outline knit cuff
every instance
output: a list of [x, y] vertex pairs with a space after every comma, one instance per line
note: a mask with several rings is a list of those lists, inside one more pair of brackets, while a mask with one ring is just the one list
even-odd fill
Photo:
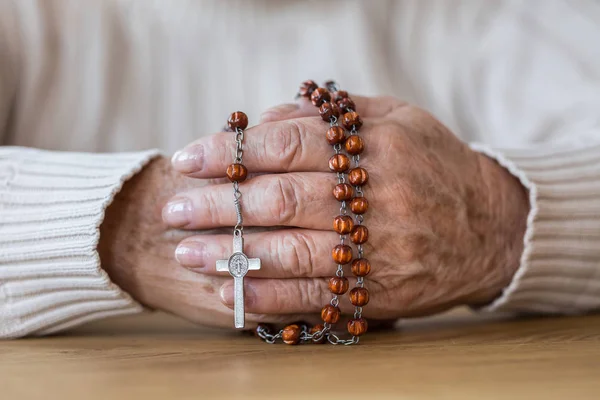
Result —
[[98, 252], [99, 228], [103, 220], [105, 210], [124, 183], [157, 155], [157, 151], [110, 154], [96, 154], [46, 151], [15, 147], [0, 147], [0, 338], [49, 334], [104, 317], [137, 313], [143, 308], [112, 282], [102, 269]]
[[512, 281], [499, 298], [483, 310], [492, 311], [574, 314], [600, 308], [600, 146], [572, 149], [561, 148], [533, 150], [499, 150], [478, 144], [471, 144], [472, 148], [494, 159], [519, 179], [529, 192], [530, 208], [524, 240], [524, 249], [520, 261], [520, 265]]

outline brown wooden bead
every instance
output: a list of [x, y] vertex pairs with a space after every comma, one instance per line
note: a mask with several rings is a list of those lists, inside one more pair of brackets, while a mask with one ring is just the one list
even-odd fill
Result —
[[238, 111], [237, 112], [233, 112], [230, 116], [228, 120], [228, 126], [231, 130], [235, 131], [237, 127], [238, 128], [242, 130], [246, 129], [248, 125], [248, 118], [247, 116], [244, 112]]
[[349, 97], [348, 92], [344, 90], [337, 90], [339, 91], [334, 92], [332, 97], [333, 101], [337, 103], [337, 102], [341, 101], [341, 100]]
[[345, 143], [345, 147], [347, 152], [352, 155], [354, 155], [361, 154], [364, 150], [364, 143], [363, 138], [357, 135], [350, 135], [347, 139]]
[[351, 241], [355, 244], [363, 244], [367, 242], [369, 233], [368, 234], [368, 229], [363, 225], [356, 225], [358, 226], [354, 226], [351, 232], [350, 237]]
[[367, 289], [362, 287], [355, 287], [350, 291], [349, 296], [351, 303], [355, 306], [361, 307], [367, 305], [369, 301], [369, 293]]
[[348, 278], [335, 276], [330, 278], [328, 285], [330, 291], [335, 294], [340, 295], [341, 295], [347, 292], [349, 287], [349, 283]]
[[344, 245], [338, 244], [340, 245], [336, 245], [332, 251], [332, 257], [335, 262], [342, 265], [349, 263], [352, 259], [352, 249], [349, 245]]
[[236, 163], [228, 166], [226, 173], [228, 178], [231, 182], [243, 182], [247, 177], [247, 172], [248, 174], [246, 167], [242, 164]]
[[361, 128], [363, 123], [361, 118], [358, 113], [354, 112], [348, 112], [343, 115], [342, 120], [342, 124], [346, 129], [350, 130], [354, 129], [353, 128], [357, 130]]
[[327, 304], [321, 311], [321, 317], [323, 321], [330, 324], [334, 324], [338, 322], [341, 314], [340, 309], [330, 304]]
[[[339, 126], [333, 126], [327, 130], [326, 135], [327, 142], [331, 145], [334, 145], [339, 143], [343, 143], [345, 139], [345, 132], [343, 128]], [[329, 103], [324, 103], [327, 104], [331, 104]]]
[[365, 214], [368, 208], [368, 202], [366, 198], [362, 197], [356, 197], [352, 199], [350, 203], [350, 207], [351, 211], [355, 214]]
[[356, 106], [354, 102], [349, 98], [343, 98], [339, 100], [337, 100], [337, 104], [341, 112], [348, 112], [348, 110], [354, 110]]
[[345, 215], [339, 215], [334, 218], [333, 223], [333, 227], [334, 231], [341, 235], [345, 235], [353, 231], [354, 223], [352, 217]]
[[366, 184], [368, 181], [369, 177], [368, 172], [363, 168], [359, 167], [351, 169], [348, 173], [348, 179], [352, 185], [356, 186], [360, 186]]
[[336, 185], [333, 190], [333, 194], [335, 198], [339, 201], [346, 201], [350, 200], [353, 196], [354, 194], [354, 190], [352, 186], [346, 183], [342, 183]]
[[298, 94], [303, 97], [311, 98], [310, 97], [310, 96], [314, 90], [318, 88], [318, 85], [312, 80], [305, 80], [300, 86]]
[[363, 277], [367, 276], [370, 272], [371, 268], [370, 262], [365, 258], [358, 258], [354, 260], [353, 260], [351, 269], [353, 274], [358, 277]]
[[335, 118], [339, 117], [340, 113], [339, 107], [335, 103], [331, 102], [325, 102], [320, 106], [319, 111], [319, 113], [324, 121], [329, 122], [333, 116]]
[[297, 344], [300, 338], [301, 332], [301, 328], [296, 324], [292, 324], [287, 326], [282, 330], [282, 339], [285, 344], [293, 345]]
[[348, 321], [347, 328], [349, 333], [354, 336], [360, 336], [366, 333], [368, 328], [368, 325], [366, 319], [362, 318], [358, 318], [356, 319], [352, 319]]
[[329, 102], [331, 98], [329, 91], [323, 88], [317, 88], [311, 93], [311, 97], [310, 97], [312, 102], [316, 107], [320, 107], [324, 102]]
[[350, 160], [346, 155], [342, 154], [334, 154], [329, 160], [329, 169], [335, 172], [344, 172], [348, 170], [350, 166]]
[[[310, 329], [309, 333], [313, 335], [323, 330], [324, 329], [324, 325], [320, 324], [317, 324]], [[326, 336], [324, 333], [321, 337], [316, 340], [313, 340], [313, 343], [316, 344], [322, 344], [326, 342]]]

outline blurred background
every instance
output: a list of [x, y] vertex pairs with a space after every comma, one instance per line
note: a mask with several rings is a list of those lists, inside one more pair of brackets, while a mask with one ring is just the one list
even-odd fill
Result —
[[[598, 73], [593, 66], [600, 58], [597, 44], [599, 8], [595, 1], [369, 0], [286, 0], [119, 1], [115, 0], [69, 0], [17, 1], [1, 0], [0, 5], [2, 92], [0, 107], [0, 126], [4, 126], [4, 143], [52, 149], [90, 151], [127, 151], [157, 147], [169, 153], [198, 137], [218, 132], [232, 109], [244, 110], [255, 124], [265, 108], [293, 100], [300, 81], [335, 79], [345, 90], [362, 95], [394, 95], [427, 108], [464, 139], [503, 145], [507, 132], [524, 144], [559, 136], [565, 126], [598, 124], [582, 117], [592, 105], [584, 99], [597, 100], [597, 93], [580, 93], [571, 99], [568, 88]], [[533, 118], [531, 113], [561, 112], [561, 120]]]

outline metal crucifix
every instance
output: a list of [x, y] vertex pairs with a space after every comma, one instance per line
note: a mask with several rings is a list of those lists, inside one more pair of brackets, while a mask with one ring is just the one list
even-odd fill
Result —
[[245, 324], [244, 297], [244, 277], [249, 270], [259, 270], [261, 266], [260, 259], [256, 258], [249, 259], [243, 252], [243, 238], [241, 233], [239, 234], [234, 234], [233, 241], [233, 254], [226, 260], [217, 260], [216, 267], [217, 271], [228, 271], [234, 279], [234, 320], [235, 328], [243, 328]]

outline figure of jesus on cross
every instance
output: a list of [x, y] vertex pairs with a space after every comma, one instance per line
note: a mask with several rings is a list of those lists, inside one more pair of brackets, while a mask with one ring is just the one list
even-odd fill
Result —
[[243, 328], [245, 324], [244, 297], [244, 277], [249, 270], [259, 270], [261, 266], [260, 259], [256, 258], [249, 259], [243, 252], [243, 238], [241, 232], [237, 235], [237, 230], [233, 238], [233, 254], [226, 260], [217, 260], [216, 267], [217, 271], [228, 271], [234, 279], [234, 320], [235, 328]]

